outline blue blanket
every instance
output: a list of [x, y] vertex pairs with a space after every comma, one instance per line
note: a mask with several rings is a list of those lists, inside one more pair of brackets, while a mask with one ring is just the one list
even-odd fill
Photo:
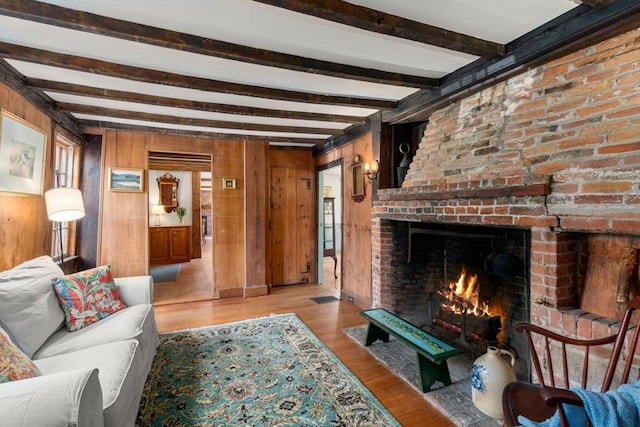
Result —
[[[640, 380], [636, 384], [622, 384], [617, 390], [601, 393], [579, 388], [570, 388], [583, 400], [584, 408], [573, 405], [564, 405], [566, 415], [571, 427], [584, 426], [586, 422], [585, 416], [589, 417], [594, 427], [633, 427], [640, 426]], [[518, 417], [519, 424], [526, 427], [553, 427], [560, 426], [560, 416], [556, 413], [553, 417], [540, 423], [534, 422], [522, 416]]]

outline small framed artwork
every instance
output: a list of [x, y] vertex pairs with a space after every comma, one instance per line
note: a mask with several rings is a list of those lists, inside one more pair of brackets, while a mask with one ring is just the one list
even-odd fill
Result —
[[3, 109], [1, 113], [0, 132], [0, 191], [36, 195], [41, 195], [43, 187], [44, 166], [46, 154], [46, 144], [47, 134], [33, 125]]
[[323, 189], [323, 197], [332, 197], [332, 187], [330, 186], [324, 186]]
[[109, 169], [109, 191], [132, 192], [142, 192], [144, 188], [144, 169], [124, 168], [120, 168], [114, 167]]
[[234, 178], [223, 178], [223, 189], [225, 190], [229, 190], [236, 189], [236, 179]]

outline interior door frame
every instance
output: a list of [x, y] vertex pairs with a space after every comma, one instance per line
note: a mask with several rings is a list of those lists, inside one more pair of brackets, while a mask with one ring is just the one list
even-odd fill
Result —
[[[323, 206], [324, 200], [323, 188], [324, 184], [324, 172], [329, 169], [340, 166], [340, 194], [333, 196], [340, 197], [342, 204], [344, 200], [344, 174], [343, 159], [341, 158], [316, 167], [316, 180], [318, 184], [317, 199], [317, 271], [317, 280], [319, 284], [323, 283], [324, 246], [323, 244], [324, 238]], [[343, 207], [340, 212], [336, 212], [340, 217], [340, 224], [343, 224]], [[340, 285], [340, 289], [342, 289], [342, 268], [340, 268], [340, 274], [338, 278]], [[342, 241], [342, 227], [340, 227], [340, 235], [339, 240], [336, 234], [336, 240]], [[342, 256], [340, 256], [340, 264], [342, 264]]]
[[[214, 158], [213, 154], [187, 151], [173, 150], [167, 150], [147, 149], [147, 169], [146, 173], [148, 177], [151, 170], [156, 170], [176, 172], [190, 172], [193, 180], [196, 171], [198, 176], [201, 180], [201, 172], [209, 172], [213, 177]], [[192, 163], [187, 160], [176, 159], [175, 162], [164, 165], [150, 165], [150, 157], [152, 152], [157, 153], [163, 153], [189, 156], [189, 154], [202, 155], [209, 155], [209, 161], [207, 166]], [[192, 180], [192, 196], [190, 209], [194, 212], [193, 205], [197, 201], [199, 205], [197, 218], [192, 214], [192, 247], [201, 244], [201, 234], [199, 232], [196, 240], [195, 231], [193, 224], [198, 224], [198, 228], [202, 226], [201, 219], [201, 190], [200, 182], [197, 183], [198, 193], [195, 198], [193, 194], [193, 186], [195, 185]], [[219, 298], [219, 293], [218, 284], [214, 273], [211, 279], [211, 299], [215, 299]], [[215, 255], [212, 248], [211, 256], [204, 260], [200, 249], [200, 258], [209, 263], [213, 271], [216, 272], [213, 265]], [[211, 232], [211, 244], [214, 245], [215, 236]], [[149, 200], [150, 195], [147, 189], [147, 200]], [[150, 269], [149, 261], [147, 261], [147, 269]], [[191, 300], [196, 301], [202, 298], [194, 298]], [[157, 185], [154, 181], [148, 185]], [[151, 225], [148, 223], [147, 234]], [[147, 236], [147, 246], [150, 244]], [[148, 247], [146, 252], [151, 253]], [[213, 222], [208, 227], [213, 227]], [[212, 213], [214, 208], [212, 205]]]

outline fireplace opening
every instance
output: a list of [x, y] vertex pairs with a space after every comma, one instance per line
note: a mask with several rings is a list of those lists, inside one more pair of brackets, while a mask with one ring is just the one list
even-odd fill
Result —
[[486, 351], [487, 346], [498, 346], [512, 351], [516, 357], [516, 373], [519, 379], [529, 379], [530, 371], [526, 339], [515, 331], [515, 324], [530, 319], [528, 265], [530, 249], [530, 232], [526, 230], [504, 228], [390, 221], [392, 232], [391, 302], [395, 307], [390, 307], [396, 314], [468, 352], [474, 359]]

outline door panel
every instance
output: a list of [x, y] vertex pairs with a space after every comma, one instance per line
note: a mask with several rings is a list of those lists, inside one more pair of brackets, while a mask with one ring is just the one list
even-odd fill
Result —
[[313, 280], [315, 273], [315, 234], [313, 210], [314, 196], [312, 176], [312, 171], [303, 168], [274, 166], [271, 169], [271, 260], [272, 284], [275, 286], [302, 283], [309, 283]]

